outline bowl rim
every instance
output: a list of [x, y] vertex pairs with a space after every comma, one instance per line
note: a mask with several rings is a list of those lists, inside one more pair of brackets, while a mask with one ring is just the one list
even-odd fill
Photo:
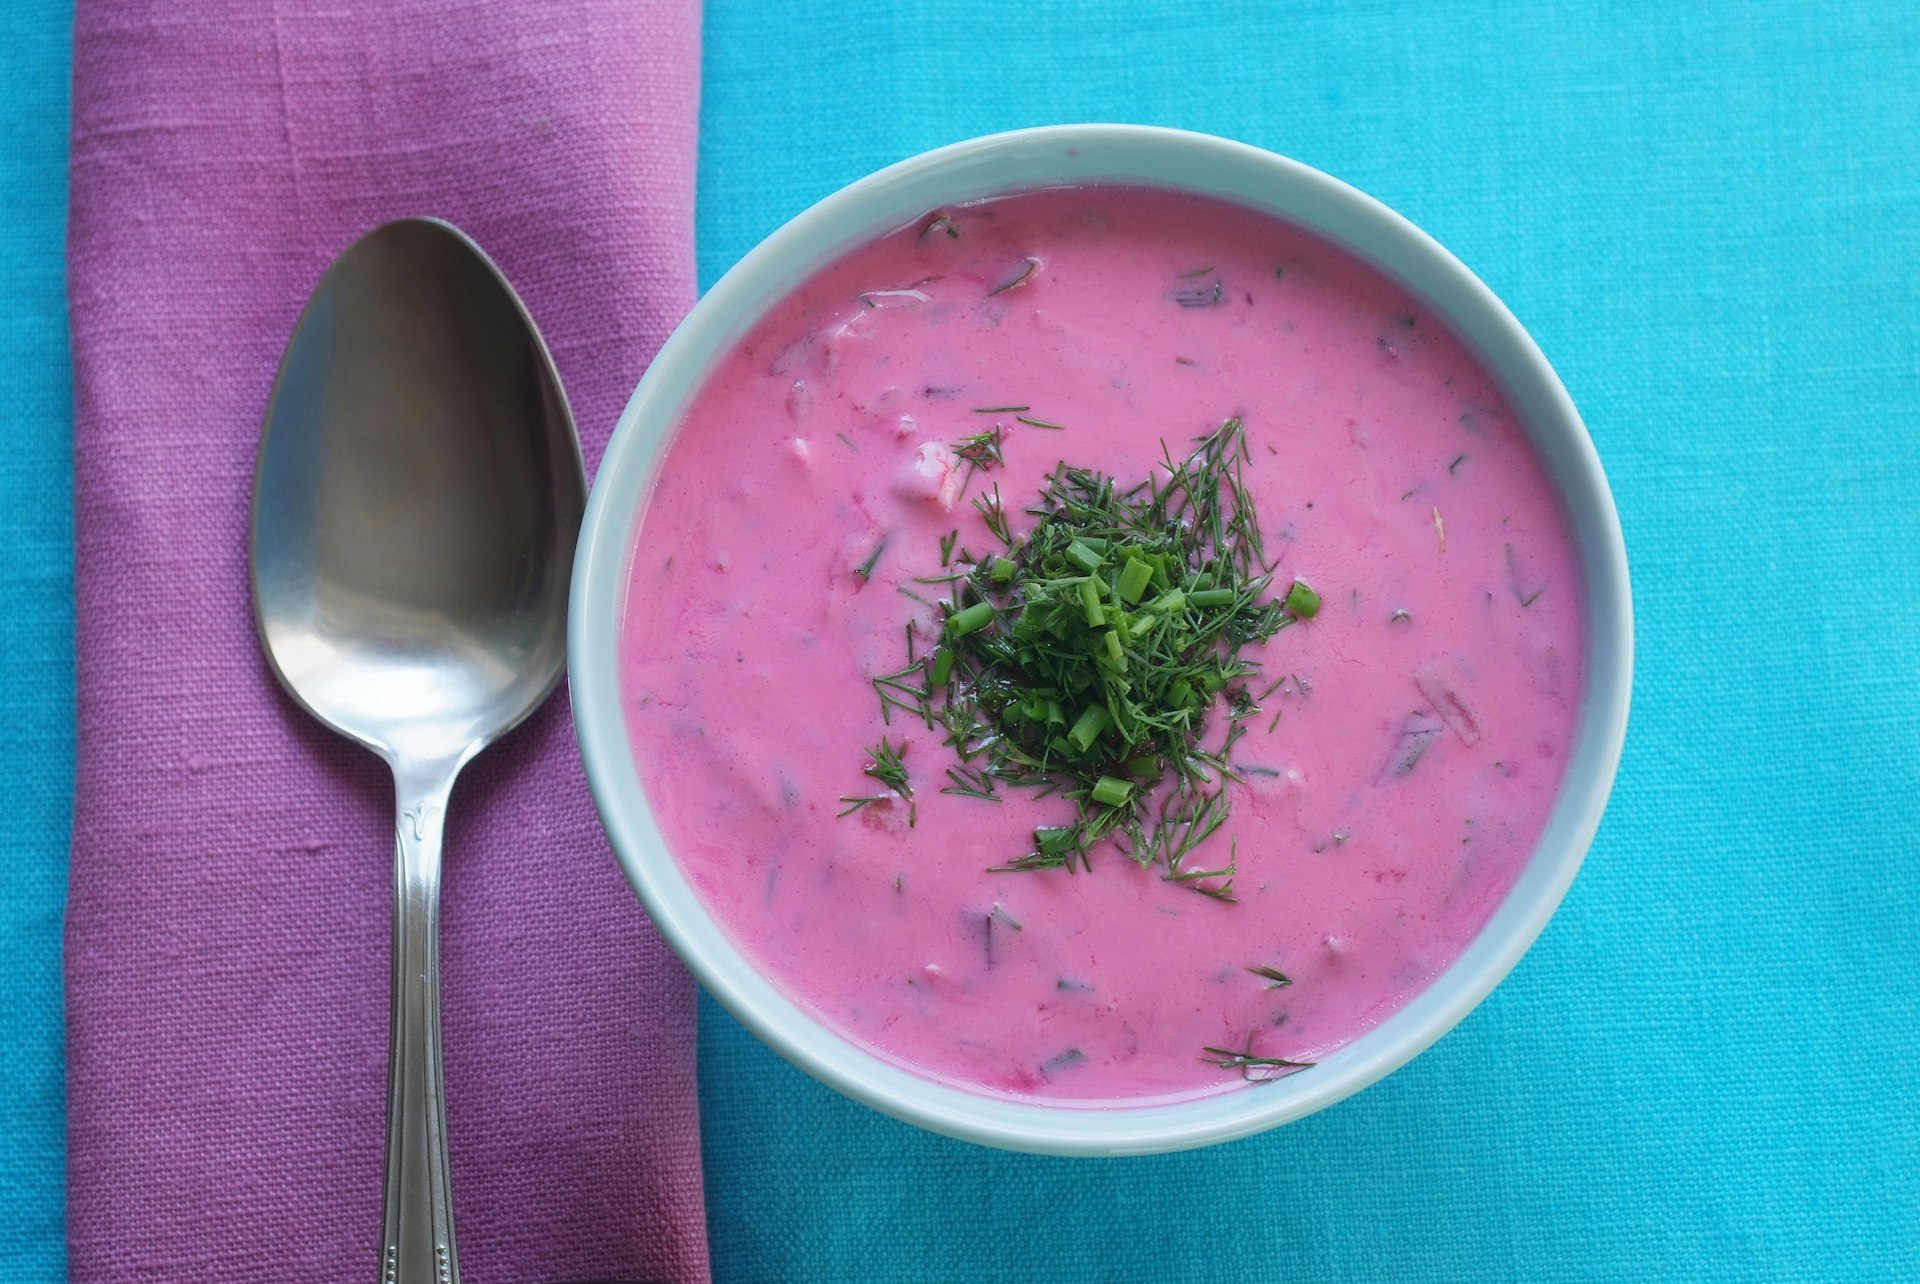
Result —
[[[1123, 1155], [1187, 1148], [1231, 1140], [1298, 1119], [1360, 1090], [1411, 1059], [1459, 1023], [1513, 968], [1555, 912], [1597, 833], [1624, 746], [1633, 668], [1632, 607], [1624, 540], [1599, 456], [1566, 390], [1532, 338], [1484, 283], [1425, 232], [1380, 202], [1319, 170], [1247, 143], [1154, 125], [1048, 125], [967, 139], [910, 157], [848, 184], [793, 217], [738, 261], [696, 304], [653, 359], [623, 410], [593, 482], [575, 560], [569, 619], [569, 690], [586, 776], [616, 857], [663, 937], [717, 1001], [779, 1054], [829, 1086], [888, 1115], [948, 1136], [1005, 1149], [1065, 1155]], [[836, 255], [938, 206], [1034, 188], [1104, 182], [1178, 188], [1255, 206], [1338, 244], [1420, 296], [1502, 384], [1570, 519], [1585, 581], [1587, 656], [1581, 715], [1557, 800], [1533, 854], [1495, 912], [1459, 957], [1386, 1019], [1305, 1072], [1273, 1083], [1163, 1104], [1061, 1104], [999, 1096], [913, 1073], [835, 1032], [756, 971], [701, 902], [664, 845], [633, 764], [619, 690], [618, 637], [631, 549], [671, 428], [720, 353], [772, 304]]]

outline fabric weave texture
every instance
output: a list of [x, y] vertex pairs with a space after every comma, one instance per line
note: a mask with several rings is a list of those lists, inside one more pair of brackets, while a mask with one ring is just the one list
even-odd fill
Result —
[[[544, 331], [576, 411], [590, 468], [635, 377], [692, 299], [692, 190], [698, 105], [699, 9], [687, 2], [497, 6], [459, 0], [420, 3], [82, 0], [75, 16], [70, 264], [75, 386], [78, 762], [67, 932], [70, 1264], [75, 1279], [317, 1280], [375, 1276], [386, 1073], [393, 796], [383, 764], [321, 728], [278, 690], [251, 625], [247, 562], [250, 480], [263, 411], [283, 346], [308, 292], [334, 254], [386, 218], [425, 213], [452, 220], [492, 254]], [[585, 791], [563, 693], [465, 771], [450, 805], [443, 907], [445, 1071], [461, 1267], [469, 1282], [707, 1278], [695, 1091], [693, 984], [649, 926], [612, 859]]]

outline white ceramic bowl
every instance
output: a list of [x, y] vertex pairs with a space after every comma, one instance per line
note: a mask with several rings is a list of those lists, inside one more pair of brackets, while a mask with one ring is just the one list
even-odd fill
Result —
[[[1560, 381], [1527, 333], [1485, 285], [1426, 234], [1373, 199], [1314, 169], [1250, 146], [1194, 133], [1134, 126], [1082, 125], [1018, 131], [962, 142], [906, 160], [847, 186], [796, 217], [750, 252], [703, 297], [656, 357], [623, 413], [593, 487], [574, 568], [570, 650], [573, 706], [589, 781], [617, 856], [663, 935], [715, 998], [789, 1061], [857, 1100], [930, 1130], [988, 1145], [1050, 1154], [1119, 1155], [1193, 1147], [1237, 1138], [1304, 1116], [1371, 1083], [1409, 1060], [1461, 1020], [1517, 962], [1560, 903], [1597, 829], [1622, 750], [1631, 685], [1632, 627], [1626, 556], [1611, 494], [1587, 432]], [[738, 951], [695, 893], [665, 845], [631, 756], [618, 682], [617, 645], [626, 571], [643, 503], [681, 410], [722, 354], [776, 301], [835, 257], [934, 208], [1029, 187], [1119, 181], [1192, 191], [1249, 205], [1304, 226], [1359, 255], [1422, 297], [1498, 378], [1562, 496], [1578, 544], [1585, 578], [1588, 664], [1581, 720], [1562, 791], [1531, 860], [1497, 912], [1463, 954], [1418, 997], [1305, 1074], [1175, 1104], [1103, 1108], [1023, 1102], [977, 1094], [919, 1077], [848, 1042], [783, 995]]]

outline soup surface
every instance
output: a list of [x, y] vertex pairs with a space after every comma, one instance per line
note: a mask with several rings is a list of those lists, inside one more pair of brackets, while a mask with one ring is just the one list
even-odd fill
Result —
[[[1300, 1069], [1382, 1021], [1457, 957], [1507, 894], [1542, 831], [1571, 748], [1582, 690], [1582, 593], [1572, 539], [1552, 487], [1493, 381], [1424, 307], [1379, 273], [1316, 236], [1263, 214], [1187, 194], [1099, 187], [1032, 192], [931, 214], [834, 262], [776, 305], [715, 369], [682, 418], [658, 472], [632, 555], [621, 642], [622, 700], [640, 776], [670, 850], [736, 945], [792, 1000], [874, 1053], [929, 1077], [988, 1093], [1101, 1104], [1185, 1098]], [[1183, 880], [1103, 839], [1075, 869], [1004, 869], [1087, 803], [1005, 786], [990, 800], [955, 791], [947, 732], [879, 699], [872, 679], [932, 663], [955, 587], [945, 577], [1004, 552], [975, 499], [996, 489], [1014, 542], [1033, 528], [1046, 479], [1064, 463], [1135, 487], [1236, 418], [1245, 430], [1244, 482], [1279, 601], [1297, 578], [1318, 592], [1318, 610], [1240, 652], [1249, 674], [1219, 694], [1200, 740], [1216, 750], [1239, 728], [1215, 783], [1230, 811], [1181, 868], [1229, 872]], [[910, 795], [865, 771], [881, 744], [897, 752]]]

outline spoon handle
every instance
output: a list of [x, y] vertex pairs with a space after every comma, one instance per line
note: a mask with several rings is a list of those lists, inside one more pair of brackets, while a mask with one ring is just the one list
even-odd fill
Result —
[[444, 816], [457, 766], [422, 773], [396, 763], [397, 821], [393, 989], [381, 1284], [456, 1284], [459, 1279], [449, 1185], [442, 1063], [439, 964], [439, 894]]

